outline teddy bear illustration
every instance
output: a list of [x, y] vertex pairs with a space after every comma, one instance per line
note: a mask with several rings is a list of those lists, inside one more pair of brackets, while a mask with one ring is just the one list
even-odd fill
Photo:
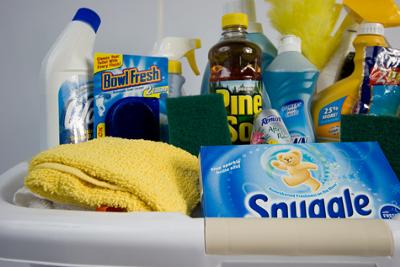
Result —
[[287, 171], [290, 176], [283, 176], [282, 178], [285, 183], [289, 186], [296, 186], [304, 184], [310, 187], [313, 192], [316, 192], [321, 186], [320, 182], [313, 177], [310, 170], [318, 170], [317, 165], [309, 162], [302, 162], [302, 153], [298, 150], [292, 150], [286, 153], [279, 153], [277, 157], [278, 160], [274, 160], [271, 162], [272, 166], [278, 169]]

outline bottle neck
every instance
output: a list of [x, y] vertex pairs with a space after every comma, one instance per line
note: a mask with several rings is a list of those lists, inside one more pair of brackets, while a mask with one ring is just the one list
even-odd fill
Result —
[[245, 38], [247, 33], [247, 29], [245, 27], [235, 26], [233, 27], [228, 27], [223, 29], [222, 36], [223, 39], [238, 38]]
[[353, 43], [355, 50], [355, 55], [354, 60], [355, 68], [353, 74], [358, 76], [362, 75], [363, 71], [363, 62], [365, 59], [364, 52], [365, 54], [365, 48], [369, 46], [377, 46], [388, 47], [388, 45], [383, 35], [358, 35], [355, 39]]

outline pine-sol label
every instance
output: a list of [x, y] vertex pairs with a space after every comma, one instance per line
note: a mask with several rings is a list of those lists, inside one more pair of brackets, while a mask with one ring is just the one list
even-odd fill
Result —
[[261, 94], [262, 86], [262, 82], [258, 80], [232, 80], [230, 81], [226, 81], [210, 82], [210, 92], [223, 95], [224, 103], [228, 116], [228, 120], [232, 144], [249, 144], [251, 136], [254, 117], [257, 114], [262, 111], [262, 99]]

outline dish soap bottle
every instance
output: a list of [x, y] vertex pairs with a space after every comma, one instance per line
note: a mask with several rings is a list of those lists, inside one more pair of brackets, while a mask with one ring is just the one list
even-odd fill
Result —
[[250, 141], [254, 116], [262, 110], [262, 101], [261, 92], [262, 88], [261, 73], [261, 50], [258, 45], [251, 42], [246, 39], [246, 31], [248, 24], [247, 15], [242, 13], [232, 13], [222, 16], [222, 27], [223, 31], [221, 40], [211, 48], [208, 55], [210, 64], [210, 69], [209, 92], [222, 94], [224, 99], [224, 103], [227, 110], [229, 127], [230, 131], [232, 144], [248, 144]]
[[287, 35], [282, 37], [280, 45], [278, 49], [278, 55], [269, 66], [266, 73], [266, 91], [270, 98], [272, 108], [278, 110], [289, 132], [293, 143], [310, 143], [315, 141], [310, 111], [311, 98], [315, 91], [316, 83], [319, 73], [315, 66], [310, 63], [301, 53], [301, 39], [293, 35]]
[[[263, 30], [262, 24], [257, 21], [256, 17], [255, 4], [255, 0], [240, 0], [234, 1], [230, 0], [229, 2], [225, 3], [224, 9], [226, 13], [242, 13], [247, 14], [248, 18], [248, 25], [246, 39], [252, 42], [257, 44], [261, 49], [262, 53], [262, 73], [265, 73], [266, 69], [272, 61], [277, 55], [277, 51], [275, 47], [269, 39], [264, 35]], [[209, 62], [205, 69], [203, 76], [201, 88], [201, 94], [208, 94], [209, 85], [208, 85], [210, 73], [210, 69]], [[265, 80], [264, 85], [265, 87]]]
[[355, 66], [353, 73], [348, 77], [334, 84], [316, 95], [312, 107], [312, 114], [316, 133], [318, 141], [323, 142], [334, 142], [340, 141], [341, 114], [352, 114], [358, 102], [359, 94], [359, 90], [362, 83], [364, 67], [363, 65], [364, 57], [364, 51], [367, 46], [379, 46], [386, 47], [388, 46], [384, 37], [384, 28], [382, 24], [376, 23], [364, 23], [359, 26], [358, 34], [353, 43], [355, 50], [354, 64]]
[[80, 8], [76, 13], [72, 20], [60, 35], [47, 54], [42, 63], [41, 75], [44, 86], [45, 103], [41, 106], [42, 110], [41, 121], [41, 138], [40, 145], [42, 150], [61, 144], [82, 142], [91, 139], [93, 131], [93, 85], [92, 81], [93, 65], [93, 51], [96, 34], [101, 22], [100, 18], [94, 11], [87, 8]]

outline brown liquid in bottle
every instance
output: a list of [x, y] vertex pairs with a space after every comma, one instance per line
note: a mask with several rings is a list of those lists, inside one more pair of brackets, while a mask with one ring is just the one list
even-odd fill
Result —
[[246, 34], [244, 26], [232, 26], [228, 28], [224, 28], [223, 37], [220, 41], [209, 50], [210, 74], [209, 93], [221, 93], [224, 97], [224, 102], [228, 115], [228, 119], [231, 136], [231, 140], [233, 144], [249, 144], [250, 140], [254, 116], [262, 110], [262, 103], [261, 92], [262, 88], [261, 75], [261, 49], [255, 44], [245, 39]]
[[210, 70], [211, 70], [210, 77], [210, 82], [233, 80], [261, 80], [261, 70], [260, 59], [261, 51], [259, 47], [255, 44], [246, 40], [238, 39], [228, 40], [230, 39], [219, 42], [209, 50]]

